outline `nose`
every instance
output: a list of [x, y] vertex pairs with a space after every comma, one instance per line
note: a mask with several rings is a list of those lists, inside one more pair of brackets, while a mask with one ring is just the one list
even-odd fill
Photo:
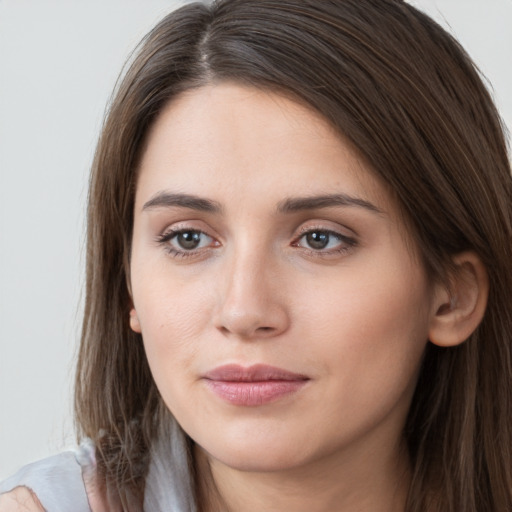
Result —
[[269, 256], [254, 253], [246, 255], [236, 254], [231, 260], [225, 262], [225, 268], [220, 276], [218, 309], [214, 317], [215, 325], [224, 335], [246, 340], [275, 337], [284, 332], [288, 329], [290, 320], [284, 284], [284, 276], [271, 262]]

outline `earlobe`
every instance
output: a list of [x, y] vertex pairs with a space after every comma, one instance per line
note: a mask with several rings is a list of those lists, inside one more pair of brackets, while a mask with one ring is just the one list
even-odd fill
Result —
[[473, 252], [465, 252], [453, 257], [454, 267], [450, 274], [449, 286], [440, 285], [436, 292], [433, 307], [433, 313], [430, 323], [429, 338], [432, 343], [443, 347], [455, 346], [464, 342], [475, 330], [483, 319], [487, 304], [489, 289], [489, 283], [486, 269], [479, 257]]
[[133, 306], [130, 310], [130, 328], [135, 332], [140, 334], [141, 332], [141, 328], [137, 313], [134, 307]]

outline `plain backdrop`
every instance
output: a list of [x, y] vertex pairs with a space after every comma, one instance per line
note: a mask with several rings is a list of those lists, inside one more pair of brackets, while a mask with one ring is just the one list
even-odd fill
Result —
[[[84, 212], [89, 168], [106, 104], [119, 72], [130, 51], [147, 31], [164, 15], [186, 1], [156, 0], [0, 0], [0, 481], [21, 465], [73, 446], [74, 439], [71, 409], [73, 370], [81, 318], [81, 294], [83, 279]], [[412, 2], [435, 18], [461, 41], [492, 85], [497, 103], [508, 126], [512, 127], [512, 0], [418, 0]]]

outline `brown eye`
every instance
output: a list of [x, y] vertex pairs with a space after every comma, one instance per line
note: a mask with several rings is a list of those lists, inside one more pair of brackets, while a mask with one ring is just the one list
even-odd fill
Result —
[[310, 232], [304, 233], [298, 241], [297, 246], [318, 251], [324, 251], [335, 250], [351, 244], [351, 240], [339, 234], [331, 231], [323, 230], [311, 230]]
[[201, 233], [196, 231], [197, 232], [191, 231], [186, 231], [177, 234], [175, 238], [177, 244], [183, 249], [187, 250], [191, 250], [195, 249], [200, 246], [201, 240]]
[[302, 233], [298, 239], [292, 243], [292, 246], [302, 248], [313, 254], [326, 257], [339, 255], [343, 255], [349, 252], [359, 244], [354, 237], [347, 236], [335, 231], [324, 229], [312, 229]]
[[185, 230], [174, 233], [173, 235], [169, 240], [170, 245], [176, 250], [181, 251], [191, 251], [212, 245], [213, 238], [200, 231], [192, 230]]
[[306, 234], [305, 236], [306, 242], [310, 248], [314, 249], [319, 250], [326, 248], [329, 244], [331, 236], [329, 233], [323, 232], [315, 231]]

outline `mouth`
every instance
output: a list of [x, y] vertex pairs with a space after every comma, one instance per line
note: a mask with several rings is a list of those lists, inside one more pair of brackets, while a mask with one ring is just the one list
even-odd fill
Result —
[[209, 389], [220, 398], [233, 405], [242, 406], [258, 406], [273, 402], [297, 392], [311, 379], [307, 376], [272, 366], [258, 364], [248, 367], [237, 365], [226, 365], [218, 367], [206, 373], [203, 378]]

